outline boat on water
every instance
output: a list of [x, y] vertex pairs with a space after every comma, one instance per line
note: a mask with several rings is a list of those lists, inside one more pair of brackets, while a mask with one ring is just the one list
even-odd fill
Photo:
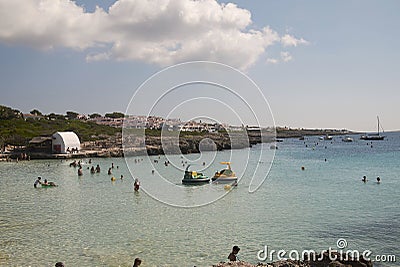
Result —
[[212, 181], [215, 183], [235, 183], [237, 182], [237, 178], [236, 174], [232, 171], [231, 167], [230, 162], [220, 162], [220, 164], [227, 165], [227, 168], [223, 169], [222, 170], [215, 173], [214, 177], [212, 177]]
[[384, 132], [382, 127], [380, 125], [379, 116], [377, 116], [377, 133], [371, 134], [366, 134], [361, 136], [360, 139], [365, 140], [373, 140], [371, 141], [380, 140], [384, 140], [385, 136], [381, 135], [380, 134], [380, 129], [381, 127], [383, 132]]
[[188, 165], [185, 170], [184, 178], [182, 180], [182, 184], [187, 185], [196, 185], [209, 183], [210, 179], [208, 176], [206, 176], [199, 172], [195, 171], [190, 171], [189, 169], [190, 165]]
[[327, 134], [324, 136], [318, 138], [321, 140], [332, 140], [333, 138], [333, 137]]
[[353, 138], [349, 137], [350, 136], [346, 136], [342, 138], [342, 141], [345, 142], [353, 142], [354, 141]]

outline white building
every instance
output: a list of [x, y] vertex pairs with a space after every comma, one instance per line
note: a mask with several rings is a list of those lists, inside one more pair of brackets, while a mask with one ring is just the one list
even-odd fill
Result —
[[80, 141], [77, 135], [73, 132], [57, 132], [53, 134], [52, 139], [52, 151], [53, 153], [62, 154], [71, 153], [76, 151], [77, 153], [80, 149]]

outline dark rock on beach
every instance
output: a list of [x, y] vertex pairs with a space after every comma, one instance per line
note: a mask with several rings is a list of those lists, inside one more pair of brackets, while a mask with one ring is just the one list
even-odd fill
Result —
[[247, 262], [222, 262], [218, 264], [211, 266], [214, 267], [255, 267], [259, 266], [276, 267], [373, 267], [371, 260], [366, 260], [361, 256], [357, 259], [352, 258], [338, 252], [331, 252], [331, 256], [330, 258], [328, 252], [326, 252], [322, 254], [317, 254], [315, 258], [307, 260], [302, 261], [298, 260], [282, 260], [270, 263], [265, 263], [251, 264]]
[[222, 262], [216, 265], [212, 265], [212, 267], [256, 267], [260, 266], [273, 267], [309, 267], [311, 266], [307, 263], [299, 261], [287, 260], [282, 260], [276, 262], [265, 264], [267, 263], [259, 263], [255, 265], [245, 262], [239, 261], [241, 262], [226, 262], [228, 263]]

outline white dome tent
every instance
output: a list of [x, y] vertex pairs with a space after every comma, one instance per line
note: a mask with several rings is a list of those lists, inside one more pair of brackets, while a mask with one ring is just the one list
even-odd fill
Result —
[[57, 132], [53, 134], [52, 139], [52, 151], [53, 153], [62, 154], [71, 153], [75, 151], [78, 152], [80, 149], [80, 141], [77, 135], [73, 132]]

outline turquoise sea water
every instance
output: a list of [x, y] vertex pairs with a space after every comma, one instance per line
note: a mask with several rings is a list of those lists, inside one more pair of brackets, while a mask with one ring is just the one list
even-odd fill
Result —
[[[139, 256], [143, 261], [142, 266], [209, 266], [220, 261], [225, 261], [233, 245], [238, 245], [241, 249], [239, 259], [257, 263], [257, 252], [263, 248], [292, 250], [336, 248], [336, 241], [340, 238], [345, 238], [349, 249], [370, 250], [375, 254], [399, 256], [400, 224], [400, 133], [387, 133], [387, 140], [372, 142], [360, 140], [355, 135], [355, 143], [344, 143], [339, 136], [332, 141], [321, 141], [316, 137], [309, 137], [304, 141], [290, 138], [279, 144], [271, 170], [264, 184], [253, 194], [248, 193], [249, 178], [241, 180], [238, 187], [221, 199], [208, 205], [196, 208], [177, 208], [161, 203], [143, 192], [133, 193], [133, 180], [123, 158], [93, 159], [93, 164], [101, 164], [102, 173], [91, 175], [84, 164], [84, 177], [77, 177], [77, 169], [68, 166], [70, 161], [50, 160], [13, 163], [0, 162], [0, 266], [54, 266], [55, 262], [62, 261], [68, 266], [131, 266], [134, 258]], [[223, 194], [225, 190], [222, 185], [206, 185], [202, 187], [186, 187], [184, 199], [189, 202], [194, 193], [211, 191]], [[145, 161], [134, 165], [143, 186], [152, 182], [151, 165]], [[156, 169], [171, 178], [172, 183], [180, 183], [181, 173], [172, 167], [163, 166], [164, 159], [161, 155]], [[260, 145], [236, 153], [250, 156], [248, 170], [254, 169], [258, 164], [268, 164], [253, 159], [261, 150]], [[215, 160], [204, 172], [211, 176], [215, 170], [220, 169], [219, 161], [229, 157], [229, 151], [217, 152]], [[60, 187], [33, 189], [33, 183], [37, 175], [57, 183]], [[107, 170], [111, 163], [119, 167], [112, 170], [117, 181], [111, 182]], [[242, 162], [232, 161], [232, 169], [241, 174]], [[396, 262], [386, 263], [376, 263], [375, 266], [397, 266]], [[364, 174], [370, 180], [365, 184], [360, 180]], [[205, 155], [208, 164], [215, 155]], [[381, 184], [376, 183], [376, 176], [381, 176]], [[263, 148], [271, 153], [268, 145]], [[199, 155], [188, 155], [194, 159]], [[118, 179], [122, 173], [125, 179]]]

